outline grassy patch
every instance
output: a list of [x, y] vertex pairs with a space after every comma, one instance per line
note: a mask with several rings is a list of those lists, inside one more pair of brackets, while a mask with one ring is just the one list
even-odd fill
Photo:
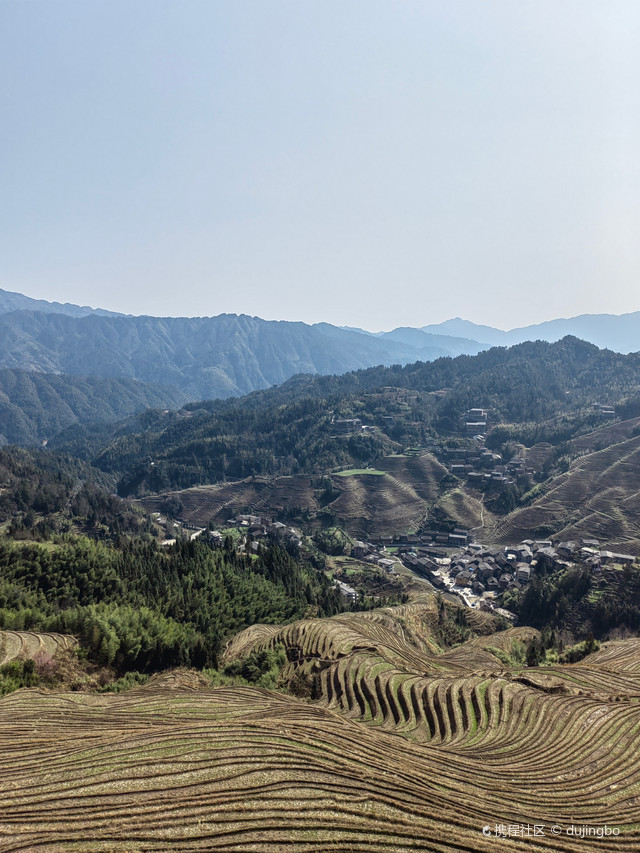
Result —
[[7, 543], [10, 547], [21, 548], [37, 546], [45, 551], [52, 552], [60, 549], [63, 545], [47, 540], [25, 539], [10, 539]]
[[144, 684], [148, 681], [149, 675], [137, 672], [128, 672], [122, 677], [99, 688], [98, 692], [105, 693], [123, 693], [136, 686]]
[[363, 475], [384, 476], [385, 472], [380, 470], [374, 469], [354, 469], [356, 468], [337, 472], [335, 472], [335, 476], [344, 477], [352, 476], [357, 475]]

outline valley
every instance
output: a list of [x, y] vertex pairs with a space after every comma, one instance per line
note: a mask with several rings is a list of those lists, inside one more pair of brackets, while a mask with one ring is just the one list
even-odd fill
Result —
[[[530, 343], [468, 355], [320, 376], [320, 363], [298, 362], [308, 373], [287, 378], [281, 357], [277, 375], [238, 376], [219, 393], [247, 395], [184, 403], [204, 388], [193, 366], [200, 359], [195, 340], [174, 373], [155, 369], [145, 340], [189, 334], [187, 325], [130, 321], [135, 358], [122, 362], [115, 346], [103, 370], [124, 373], [110, 378], [36, 373], [22, 363], [0, 372], [4, 439], [23, 443], [0, 447], [0, 724], [6, 749], [0, 764], [0, 850], [71, 851], [254, 850], [266, 853], [369, 850], [410, 851], [585, 851], [589, 831], [601, 850], [632, 852], [639, 844], [638, 767], [640, 635], [640, 387], [637, 356], [612, 353], [575, 339]], [[42, 341], [71, 321], [93, 323], [98, 360], [102, 335], [114, 337], [122, 317], [82, 313], [38, 319]], [[244, 325], [263, 343], [274, 328], [251, 326], [246, 318], [225, 318], [229, 330]], [[125, 377], [146, 351], [146, 381]]]
[[0, 9], [2, 227], [0, 231], [0, 853], [640, 853], [640, 184], [638, 180], [640, 3], [608, 2], [320, 2], [3, 0]]

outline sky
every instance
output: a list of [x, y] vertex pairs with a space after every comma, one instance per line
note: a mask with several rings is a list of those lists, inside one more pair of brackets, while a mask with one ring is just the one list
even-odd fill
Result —
[[0, 287], [30, 296], [136, 314], [195, 316], [243, 313], [270, 319], [322, 321], [377, 330], [437, 323], [456, 316], [505, 329], [585, 313], [624, 313], [640, 309], [640, 2], [627, 0], [171, 0], [0, 0]]

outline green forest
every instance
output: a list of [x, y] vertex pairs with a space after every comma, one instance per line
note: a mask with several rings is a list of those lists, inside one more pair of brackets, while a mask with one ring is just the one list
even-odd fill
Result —
[[330, 616], [345, 608], [344, 600], [323, 573], [303, 566], [282, 549], [274, 545], [256, 557], [238, 554], [230, 539], [219, 549], [202, 542], [183, 542], [164, 549], [149, 539], [122, 537], [112, 543], [97, 542], [84, 537], [68, 537], [44, 543], [0, 541], [0, 629], [50, 631], [77, 635], [93, 662], [114, 667], [119, 673], [131, 670], [146, 672], [180, 665], [215, 666], [223, 643], [232, 635], [253, 623], [284, 623], [307, 615]]
[[[489, 448], [498, 449], [516, 440], [528, 446], [542, 440], [556, 445], [595, 427], [601, 421], [593, 406], [597, 401], [615, 405], [622, 418], [640, 414], [639, 356], [615, 354], [570, 337], [553, 344], [542, 342], [525, 343], [508, 349], [494, 348], [474, 356], [462, 356], [398, 367], [378, 367], [338, 376], [297, 376], [279, 386], [238, 399], [190, 404], [178, 412], [148, 411], [113, 428], [72, 427], [51, 442], [51, 448], [77, 455], [118, 479], [118, 493], [126, 497], [244, 477], [320, 473], [339, 468], [372, 465], [381, 456], [438, 438], [459, 438], [464, 411], [474, 406], [490, 409], [492, 430], [487, 439]], [[338, 435], [332, 423], [339, 418], [357, 418], [376, 429], [365, 434]]]
[[[334, 494], [328, 471], [374, 466], [381, 457], [438, 441], [464, 445], [461, 429], [466, 409], [478, 406], [491, 410], [486, 446], [507, 454], [511, 445], [548, 441], [554, 448], [538, 478], [547, 478], [568, 464], [568, 442], [602, 423], [594, 403], [615, 405], [618, 418], [640, 415], [639, 356], [619, 355], [568, 337], [555, 344], [539, 342], [428, 363], [363, 370], [341, 376], [298, 376], [276, 387], [238, 399], [191, 404], [178, 411], [150, 409], [115, 425], [71, 425], [44, 449], [0, 448], [0, 629], [56, 631], [77, 636], [90, 660], [121, 675], [183, 665], [214, 667], [227, 639], [253, 622], [282, 623], [308, 615], [329, 616], [348, 606], [322, 570], [272, 543], [252, 554], [239, 553], [230, 537], [218, 548], [201, 539], [162, 547], [151, 517], [123, 498], [260, 475], [313, 474]], [[592, 578], [561, 574], [537, 579], [506, 602], [524, 623], [555, 628], [570, 623], [578, 633], [590, 626], [600, 635], [621, 624], [640, 629], [639, 584], [634, 574], [622, 579], [627, 593], [619, 599], [594, 587]], [[498, 499], [486, 499], [493, 512], [508, 512], [519, 500], [526, 501], [525, 487], [518, 484]], [[343, 552], [317, 519], [314, 540], [325, 553]], [[334, 422], [354, 417], [372, 429], [341, 432]], [[448, 474], [441, 489], [456, 488], [457, 479]]]

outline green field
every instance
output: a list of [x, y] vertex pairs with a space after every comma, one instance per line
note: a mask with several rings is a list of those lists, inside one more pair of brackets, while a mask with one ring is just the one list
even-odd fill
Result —
[[345, 477], [357, 475], [367, 475], [382, 476], [386, 473], [380, 470], [367, 468], [365, 469], [355, 469], [355, 468], [338, 472], [334, 472], [336, 476]]

